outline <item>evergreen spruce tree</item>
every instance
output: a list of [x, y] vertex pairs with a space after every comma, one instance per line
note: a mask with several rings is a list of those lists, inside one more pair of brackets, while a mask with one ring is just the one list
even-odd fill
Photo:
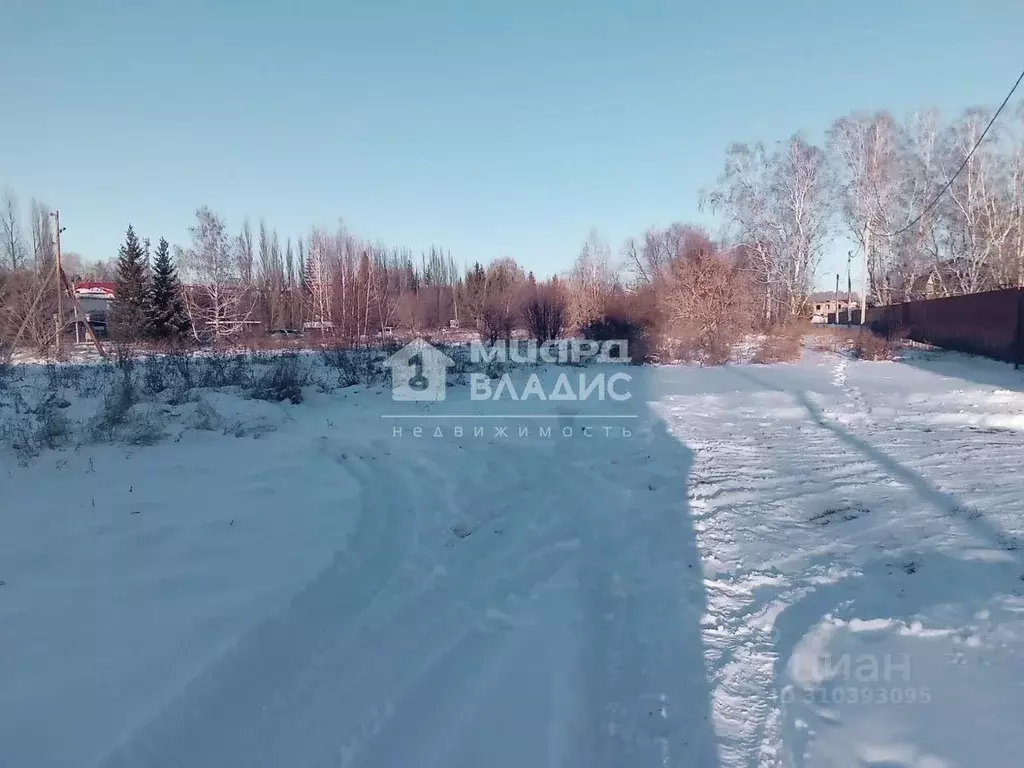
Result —
[[170, 341], [180, 339], [187, 331], [188, 321], [183, 302], [182, 289], [175, 266], [171, 259], [169, 245], [165, 239], [161, 238], [158, 245], [152, 267], [152, 288], [148, 316], [149, 336], [155, 340]]
[[111, 324], [115, 338], [125, 341], [139, 341], [147, 335], [148, 325], [148, 309], [150, 302], [150, 288], [145, 263], [145, 251], [130, 224], [126, 233], [125, 243], [120, 247], [115, 272], [115, 294], [111, 309]]

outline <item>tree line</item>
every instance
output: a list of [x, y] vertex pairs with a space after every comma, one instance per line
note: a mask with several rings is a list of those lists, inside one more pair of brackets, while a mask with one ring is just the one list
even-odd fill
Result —
[[771, 149], [761, 144], [734, 144], [728, 149], [724, 169], [716, 184], [701, 193], [701, 204], [724, 217], [728, 241], [743, 246], [765, 317], [793, 313], [803, 302], [824, 251], [842, 234], [856, 245], [856, 258], [867, 263], [862, 289], [869, 306], [972, 293], [1024, 285], [1024, 110], [1018, 108], [1015, 115], [995, 123], [981, 142], [994, 111], [972, 108], [944, 123], [936, 110], [916, 111], [900, 122], [888, 112], [856, 113], [837, 119], [820, 147], [797, 135]]
[[[110, 320], [112, 333], [131, 340], [226, 340], [277, 329], [301, 329], [350, 342], [385, 335], [398, 328], [420, 333], [455, 327], [475, 329], [492, 339], [523, 329], [539, 337], [595, 329], [616, 319], [701, 346], [713, 346], [740, 333], [778, 325], [807, 314], [822, 257], [843, 235], [855, 244], [857, 261], [867, 266], [864, 282], [856, 286], [870, 305], [1024, 285], [1024, 113], [996, 125], [973, 154], [991, 112], [972, 108], [944, 123], [934, 111], [918, 111], [899, 121], [887, 112], [849, 114], [835, 121], [817, 145], [799, 134], [774, 144], [734, 144], [728, 148], [720, 177], [699, 195], [700, 206], [721, 220], [721, 232], [714, 238], [701, 227], [677, 222], [630, 238], [615, 250], [594, 231], [583, 241], [570, 270], [541, 281], [509, 257], [461, 265], [446, 251], [434, 247], [419, 253], [360, 238], [341, 224], [333, 231], [314, 229], [294, 241], [282, 238], [262, 220], [255, 228], [246, 219], [234, 233], [209, 207], [197, 210], [187, 245], [172, 247], [161, 238], [155, 252], [129, 228], [116, 260], [87, 264], [74, 254], [62, 254], [72, 278], [110, 280], [118, 285]], [[27, 316], [30, 290], [53, 268], [54, 224], [46, 206], [33, 200], [24, 226], [14, 193], [7, 189], [0, 200], [0, 339]], [[35, 307], [30, 336], [41, 344], [52, 332], [49, 298]]]

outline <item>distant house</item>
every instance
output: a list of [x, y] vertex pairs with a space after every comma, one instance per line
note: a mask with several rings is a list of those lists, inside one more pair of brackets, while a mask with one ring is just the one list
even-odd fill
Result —
[[812, 322], [817, 323], [837, 322], [835, 316], [838, 313], [841, 319], [847, 317], [850, 313], [855, 312], [859, 309], [859, 303], [856, 301], [848, 301], [844, 299], [833, 299], [824, 301], [814, 301], [813, 308]]
[[110, 307], [115, 295], [115, 283], [109, 282], [83, 281], [74, 286], [74, 293], [85, 316], [84, 319], [98, 336], [106, 336], [108, 329], [108, 318]]
[[895, 270], [885, 276], [885, 286], [889, 298], [885, 303], [920, 300], [939, 298], [949, 295], [947, 286], [955, 286], [958, 282], [954, 264], [950, 260], [927, 266], [919, 272], [909, 274]]
[[114, 282], [83, 281], [74, 286], [74, 292], [78, 298], [91, 297], [113, 299], [116, 286]]

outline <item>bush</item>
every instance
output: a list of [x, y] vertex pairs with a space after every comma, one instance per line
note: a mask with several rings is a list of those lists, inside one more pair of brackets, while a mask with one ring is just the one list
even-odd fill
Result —
[[627, 294], [620, 292], [608, 297], [602, 315], [581, 328], [581, 334], [585, 339], [597, 341], [625, 340], [627, 344], [623, 362], [629, 362], [635, 365], [641, 365], [654, 359], [654, 354], [657, 343], [658, 316], [655, 302], [643, 293]]
[[852, 332], [833, 326], [820, 326], [812, 329], [809, 335], [811, 348], [816, 351], [823, 352], [842, 353], [851, 347], [854, 337]]
[[306, 382], [297, 357], [293, 355], [282, 355], [272, 366], [270, 370], [258, 379], [251, 393], [252, 398], [274, 402], [281, 402], [288, 401], [294, 404], [300, 404], [303, 399], [302, 388]]
[[718, 252], [707, 242], [697, 242], [695, 247], [671, 261], [663, 271], [654, 299], [664, 310], [667, 320], [665, 328], [683, 347], [680, 352], [690, 359], [710, 364], [725, 363], [731, 358], [733, 347], [755, 328], [757, 299], [747, 273], [732, 255]]
[[233, 387], [247, 388], [252, 385], [251, 362], [246, 356], [242, 355], [229, 356], [217, 353], [204, 357], [198, 358], [195, 365], [198, 370], [198, 385], [203, 388], [216, 388]]
[[518, 319], [518, 308], [510, 297], [504, 294], [497, 294], [486, 298], [480, 313], [480, 322], [482, 338], [489, 344], [494, 344], [500, 339], [510, 339]]
[[605, 315], [590, 322], [580, 330], [585, 339], [601, 342], [612, 341], [625, 341], [627, 347], [625, 351], [613, 347], [608, 350], [615, 353], [609, 357], [620, 356], [626, 358], [622, 361], [639, 365], [648, 361], [649, 350], [650, 346], [647, 330], [640, 325], [626, 317], [610, 315]]
[[33, 409], [23, 402], [15, 402], [18, 418], [8, 418], [0, 430], [0, 440], [14, 451], [23, 465], [40, 455], [44, 449], [55, 450], [63, 447], [69, 443], [74, 433], [72, 422], [62, 413], [61, 409], [68, 407], [69, 403], [58, 395], [57, 391], [50, 391]]
[[796, 324], [775, 328], [761, 339], [751, 359], [752, 364], [769, 364], [798, 361], [801, 355], [805, 328]]
[[8, 419], [4, 424], [0, 425], [0, 439], [17, 455], [20, 464], [25, 465], [29, 463], [31, 459], [38, 457], [41, 451], [40, 436], [38, 428], [30, 415], [15, 419]]
[[136, 402], [136, 395], [131, 377], [126, 373], [117, 382], [112, 389], [104, 395], [103, 403], [99, 411], [93, 416], [88, 425], [89, 434], [92, 440], [97, 442], [112, 441], [116, 438], [117, 432], [128, 420], [131, 409]]
[[854, 339], [851, 350], [853, 355], [856, 359], [873, 361], [892, 360], [896, 357], [898, 346], [888, 339], [875, 334], [868, 330], [861, 330]]
[[160, 414], [152, 411], [141, 411], [136, 408], [138, 401], [135, 383], [130, 375], [126, 371], [105, 396], [101, 408], [90, 420], [87, 425], [88, 437], [95, 442], [123, 442], [135, 446], [153, 445], [166, 436]]
[[129, 373], [134, 369], [136, 358], [136, 352], [131, 344], [124, 342], [117, 342], [114, 346], [114, 363], [118, 370]]
[[166, 437], [163, 425], [158, 414], [151, 412], [134, 412], [125, 421], [120, 431], [121, 439], [128, 444], [136, 446], [148, 446], [156, 444]]
[[[379, 363], [377, 352], [371, 349], [355, 349], [340, 347], [333, 347], [322, 351], [322, 360], [328, 367], [336, 370], [337, 374], [336, 385], [341, 388], [345, 388], [361, 384], [367, 387], [382, 383], [386, 378], [386, 372]], [[384, 355], [389, 355], [398, 350], [387, 346], [384, 351]]]
[[565, 328], [568, 316], [568, 303], [563, 290], [557, 282], [537, 285], [529, 289], [523, 308], [523, 317], [528, 334], [539, 343], [558, 338]]
[[152, 357], [143, 362], [142, 382], [144, 390], [151, 395], [159, 394], [169, 387], [168, 380], [173, 371], [169, 362], [164, 358]]
[[713, 336], [703, 337], [693, 332], [679, 334], [673, 334], [672, 338], [661, 343], [658, 352], [658, 360], [685, 363], [694, 363], [702, 365], [723, 365], [731, 360], [733, 355], [733, 338], [726, 336]]
[[171, 347], [165, 357], [166, 362], [176, 373], [184, 389], [189, 389], [194, 386], [193, 369], [193, 360], [192, 356], [187, 349]]

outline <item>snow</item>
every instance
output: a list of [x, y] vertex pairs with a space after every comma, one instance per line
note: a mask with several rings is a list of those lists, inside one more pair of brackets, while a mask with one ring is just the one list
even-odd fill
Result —
[[[1024, 565], [1020, 543], [1024, 534], [1024, 373], [1004, 365], [948, 353], [909, 351], [898, 362], [865, 362], [808, 350], [798, 364], [603, 368], [633, 376], [626, 402], [472, 401], [464, 384], [439, 403], [394, 403], [385, 381], [341, 388], [310, 380], [298, 405], [249, 399], [242, 385], [147, 396], [132, 407], [148, 439], [86, 439], [106, 389], [121, 374], [99, 365], [70, 376], [26, 362], [0, 384], [0, 423], [23, 430], [50, 382], [58, 381], [70, 434], [59, 450], [0, 452], [0, 766], [587, 766], [1015, 766], [1024, 748]], [[548, 385], [564, 370], [533, 368]]]

